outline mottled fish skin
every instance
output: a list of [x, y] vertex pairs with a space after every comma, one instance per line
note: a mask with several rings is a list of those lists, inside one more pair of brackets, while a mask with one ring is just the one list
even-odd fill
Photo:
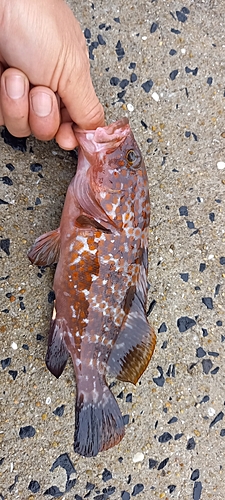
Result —
[[106, 373], [112, 374], [121, 380], [136, 383], [147, 366], [154, 351], [155, 335], [146, 318], [148, 255], [148, 231], [150, 219], [150, 206], [147, 174], [141, 154], [129, 126], [128, 119], [123, 119], [109, 126], [92, 131], [74, 130], [80, 147], [77, 172], [68, 189], [59, 229], [38, 238], [28, 254], [33, 263], [41, 265], [58, 261], [54, 281], [54, 289], [56, 297], [50, 331], [46, 361], [49, 370], [57, 377], [61, 375], [70, 353], [73, 361], [77, 384], [74, 450], [84, 456], [92, 456], [119, 443], [124, 434], [124, 425], [119, 407], [106, 382]]

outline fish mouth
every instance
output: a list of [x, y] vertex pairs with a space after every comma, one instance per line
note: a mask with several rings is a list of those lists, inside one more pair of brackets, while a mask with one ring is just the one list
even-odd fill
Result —
[[[108, 144], [109, 149], [115, 150], [125, 139], [130, 133], [130, 128], [128, 118], [125, 117], [107, 126], [103, 127], [99, 127], [95, 130], [84, 130], [77, 127], [73, 127], [74, 132], [77, 137], [78, 143], [82, 145], [82, 138], [86, 138], [86, 147], [83, 149], [92, 149], [96, 152], [106, 148]], [[87, 144], [87, 140], [88, 142], [88, 147]]]

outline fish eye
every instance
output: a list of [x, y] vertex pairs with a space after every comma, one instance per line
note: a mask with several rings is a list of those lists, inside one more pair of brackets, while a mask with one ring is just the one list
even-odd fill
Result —
[[140, 155], [133, 150], [132, 149], [128, 151], [126, 155], [126, 158], [129, 166], [136, 168], [139, 167], [141, 160]]

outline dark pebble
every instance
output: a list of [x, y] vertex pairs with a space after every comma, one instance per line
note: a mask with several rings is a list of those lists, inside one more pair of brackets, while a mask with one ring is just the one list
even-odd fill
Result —
[[178, 70], [173, 70], [169, 75], [169, 76], [172, 81], [176, 79], [174, 78], [176, 78], [178, 74]]
[[178, 21], [183, 23], [186, 22], [187, 18], [187, 17], [184, 12], [178, 11], [176, 11], [176, 14]]
[[136, 81], [137, 81], [137, 75], [133, 72], [130, 77], [130, 82], [133, 83]]
[[164, 385], [165, 381], [165, 379], [163, 375], [163, 369], [159, 366], [157, 366], [157, 368], [160, 374], [160, 376], [156, 378], [153, 378], [154, 383], [158, 386], [162, 387]]
[[178, 418], [176, 417], [172, 417], [168, 422], [168, 424], [172, 424], [178, 421]]
[[191, 221], [186, 221], [187, 226], [189, 229], [193, 229], [195, 227], [193, 222]]
[[124, 79], [120, 82], [119, 86], [123, 89], [129, 85], [129, 81], [130, 80]]
[[84, 32], [84, 36], [86, 39], [90, 39], [91, 37], [91, 33], [90, 29], [86, 28], [85, 28]]
[[11, 358], [8, 358], [1, 360], [1, 365], [3, 370], [8, 367], [10, 366], [11, 362]]
[[175, 34], [180, 34], [181, 32], [181, 31], [177, 29], [171, 28], [171, 32]]
[[224, 414], [222, 411], [217, 414], [217, 415], [212, 421], [209, 426], [209, 428], [211, 428], [218, 422], [223, 419], [224, 415]]
[[207, 329], [203, 328], [202, 327], [203, 337], [204, 337], [208, 336], [208, 332]]
[[211, 212], [210, 214], [209, 212], [209, 220], [212, 222], [216, 221], [215, 220], [215, 213]]
[[200, 263], [199, 270], [201, 272], [203, 272], [206, 268], [206, 264], [204, 263]]
[[191, 132], [189, 131], [185, 131], [185, 137], [188, 138], [191, 136]]
[[35, 204], [36, 206], [41, 204], [41, 200], [38, 196], [35, 201]]
[[167, 376], [170, 377], [175, 377], [175, 366], [174, 364], [170, 364], [168, 369], [166, 373]]
[[203, 359], [202, 362], [203, 372], [206, 374], [208, 374], [211, 369], [212, 369], [213, 365], [212, 361], [210, 359], [206, 358], [207, 359]]
[[44, 492], [44, 495], [50, 495], [54, 498], [61, 497], [63, 495], [63, 491], [62, 493], [57, 486], [52, 486]]
[[166, 432], [164, 432], [160, 437], [159, 435], [158, 441], [161, 443], [165, 443], [171, 440], [172, 439], [173, 439], [172, 435], [170, 433]]
[[196, 286], [193, 288], [197, 291], [201, 290], [202, 289], [198, 286]]
[[205, 356], [206, 355], [206, 351], [201, 347], [200, 347], [196, 349], [196, 356], [199, 358], [201, 358]]
[[180, 332], [182, 333], [193, 327], [195, 324], [196, 326], [196, 321], [186, 316], [184, 317], [180, 317], [177, 321], [177, 325]]
[[149, 462], [149, 469], [153, 469], [158, 465], [158, 461], [154, 459], [151, 459], [150, 457]]
[[83, 500], [83, 499], [80, 495], [76, 494], [75, 495], [74, 499], [77, 500]]
[[217, 374], [219, 370], [219, 367], [217, 367], [210, 372], [213, 376], [214, 375]]
[[117, 17], [113, 19], [115, 20], [114, 21], [118, 23], [120, 23], [120, 19], [121, 18]]
[[126, 397], [126, 402], [132, 403], [132, 393], [128, 393]]
[[170, 494], [172, 494], [175, 490], [176, 489], [176, 485], [169, 485], [168, 488]]
[[31, 480], [29, 484], [28, 488], [32, 493], [36, 493], [40, 490], [40, 486], [38, 482], [35, 480]]
[[32, 163], [30, 166], [30, 170], [33, 172], [40, 172], [42, 169], [43, 168], [41, 164], [39, 163]]
[[136, 67], [136, 63], [135, 62], [131, 62], [129, 66], [129, 69], [135, 69]]
[[105, 467], [104, 470], [102, 474], [102, 480], [105, 482], [112, 479], [112, 474], [109, 470], [108, 471]]
[[119, 61], [124, 57], [125, 53], [125, 52], [121, 44], [120, 39], [117, 43], [116, 48], [116, 52], [118, 60]]
[[122, 417], [124, 425], [128, 425], [129, 421], [129, 415], [127, 414], [125, 415], [122, 416]]
[[221, 320], [218, 320], [216, 323], [216, 325], [220, 327], [221, 325], [222, 327], [222, 323], [223, 324]]
[[44, 336], [40, 334], [37, 334], [36, 338], [38, 342], [39, 341], [40, 341], [44, 339]]
[[208, 355], [210, 356], [217, 357], [219, 356], [219, 353], [217, 352], [212, 351], [208, 351]]
[[142, 120], [141, 119], [141, 124], [145, 129], [146, 131], [148, 127], [146, 123]]
[[185, 69], [185, 71], [187, 74], [192, 73], [193, 76], [196, 76], [198, 72], [198, 67], [197, 67], [194, 69], [193, 70], [186, 66]]
[[158, 330], [158, 333], [162, 333], [167, 331], [167, 327], [164, 321], [160, 326]]
[[10, 245], [10, 239], [8, 238], [4, 239], [1, 239], [0, 242], [0, 247], [9, 257], [10, 253], [10, 249], [9, 251]]
[[27, 210], [32, 211], [33, 210], [33, 206], [29, 206], [28, 208], [27, 206]]
[[2, 312], [6, 314], [10, 313], [9, 312], [9, 309], [3, 309]]
[[221, 437], [224, 437], [225, 435], [225, 429], [221, 429], [220, 434]]
[[4, 184], [9, 185], [9, 186], [13, 185], [13, 181], [7, 176], [2, 176], [4, 177], [0, 177], [0, 179], [3, 183]]
[[202, 483], [197, 481], [196, 481], [194, 485], [193, 492], [193, 500], [199, 500], [201, 496], [202, 488]]
[[217, 284], [215, 288], [214, 297], [218, 296], [220, 289], [221, 285], [219, 284]]
[[7, 129], [5, 126], [1, 132], [1, 136], [4, 140], [5, 143], [10, 146], [15, 150], [18, 150], [22, 152], [25, 152], [27, 148], [26, 145], [26, 141], [27, 137], [21, 138], [14, 137]]
[[29, 346], [27, 344], [23, 344], [22, 347], [24, 350], [29, 350]]
[[225, 265], [225, 257], [220, 257], [220, 263], [221, 265]]
[[157, 470], [162, 470], [167, 464], [169, 460], [169, 457], [165, 458], [163, 461], [162, 460], [158, 466]]
[[106, 43], [101, 34], [100, 33], [97, 37], [97, 38], [99, 45], [106, 45]]
[[200, 404], [203, 403], [208, 402], [210, 399], [208, 395], [204, 396], [200, 402]]
[[117, 86], [118, 85], [120, 81], [119, 78], [115, 77], [112, 77], [110, 80], [110, 84], [113, 86]]
[[117, 396], [117, 398], [122, 399], [123, 399], [123, 391], [121, 391]]
[[189, 276], [189, 274], [187, 273], [180, 273], [180, 275], [181, 279], [185, 282], [188, 282]]
[[183, 13], [188, 15], [190, 12], [190, 10], [186, 7], [182, 7], [181, 12], [183, 12]]
[[107, 31], [111, 30], [111, 25], [107, 25], [109, 26], [106, 26], [105, 31]]
[[50, 292], [49, 290], [48, 297], [48, 301], [50, 304], [54, 302], [55, 298], [55, 294], [53, 290], [51, 290]]
[[154, 298], [153, 300], [150, 304], [146, 313], [147, 317], [150, 315], [157, 302], [156, 301]]
[[161, 347], [161, 349], [166, 349], [168, 345], [168, 341], [164, 341]]
[[0, 199], [0, 205], [8, 205], [9, 203], [2, 199]]
[[150, 28], [150, 33], [154, 33], [157, 29], [158, 27], [158, 23], [154, 22], [153, 22]]
[[148, 93], [149, 93], [153, 85], [153, 81], [151, 79], [147, 81], [142, 84], [141, 86], [147, 94]]
[[192, 437], [188, 440], [187, 447], [186, 446], [187, 450], [192, 450], [194, 449], [196, 445], [195, 441], [193, 437]]
[[122, 491], [121, 494], [121, 499], [124, 500], [130, 500], [130, 494], [126, 491]]
[[169, 55], [173, 56], [178, 53], [177, 52], [175, 49], [171, 49], [169, 53]]
[[101, 23], [99, 26], [99, 28], [100, 30], [105, 28], [106, 24], [105, 23]]
[[212, 310], [213, 308], [213, 301], [211, 297], [206, 297], [202, 298], [203, 305], [204, 304], [207, 308], [208, 309]]
[[6, 166], [6, 168], [9, 168], [7, 169], [11, 171], [15, 170], [15, 168], [11, 163], [7, 163]]
[[128, 475], [127, 484], [129, 484], [131, 483], [131, 474]]
[[174, 440], [178, 440], [185, 434], [181, 433], [177, 433], [176, 435], [175, 433]]
[[117, 97], [120, 99], [122, 99], [126, 93], [126, 90], [124, 90], [122, 91], [117, 93]]
[[27, 309], [26, 308], [24, 304], [25, 303], [21, 301], [19, 305], [20, 305], [20, 309], [23, 310]]
[[108, 496], [106, 497], [107, 499], [109, 495], [110, 497], [114, 492], [115, 494], [116, 488], [114, 486], [110, 486], [107, 488], [103, 488], [102, 492], [106, 495]]
[[16, 485], [17, 481], [18, 483], [18, 477], [20, 476], [16, 475], [14, 481], [15, 482], [11, 485], [10, 485], [8, 489], [10, 493], [11, 493]]
[[139, 483], [135, 485], [132, 492], [132, 496], [135, 496], [142, 492], [144, 489], [144, 485], [141, 483]]
[[18, 372], [13, 370], [9, 370], [9, 372], [8, 372], [11, 377], [12, 375], [13, 380], [15, 380], [18, 374]]
[[60, 466], [66, 470], [67, 476], [68, 477], [72, 474], [76, 472], [76, 471], [72, 462], [70, 459], [69, 455], [66, 453], [64, 453], [57, 458], [53, 464], [50, 470], [52, 472], [59, 466]]
[[213, 81], [213, 78], [212, 77], [208, 77], [207, 82], [208, 85], [211, 86]]
[[118, 459], [119, 463], [122, 463], [123, 461], [123, 457], [119, 457]]
[[148, 143], [152, 143], [154, 141], [150, 138], [148, 138], [146, 142]]
[[62, 417], [64, 413], [65, 405], [61, 405], [61, 406], [56, 408], [53, 412], [53, 414], [54, 414], [59, 417]]
[[187, 206], [182, 206], [180, 207], [179, 208], [179, 212], [180, 216], [188, 216], [188, 210]]
[[95, 485], [93, 483], [87, 482], [85, 489], [89, 491], [92, 491], [95, 487]]
[[198, 138], [196, 134], [193, 132], [192, 131], [192, 135], [195, 141], [198, 142]]
[[30, 426], [21, 427], [19, 433], [20, 438], [22, 439], [26, 438], [30, 438], [34, 436], [36, 432], [34, 427], [29, 425]]
[[199, 477], [199, 469], [195, 469], [192, 473], [190, 478], [192, 481], [196, 481]]

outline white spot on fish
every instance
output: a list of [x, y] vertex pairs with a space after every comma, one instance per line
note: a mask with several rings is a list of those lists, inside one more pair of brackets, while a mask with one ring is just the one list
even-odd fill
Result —
[[72, 311], [72, 317], [76, 317], [76, 312], [73, 305], [70, 306], [70, 307]]
[[55, 320], [56, 316], [56, 309], [54, 306], [52, 314], [52, 320]]
[[[77, 255], [79, 256], [75, 258], [73, 262], [70, 263], [70, 266], [74, 266], [72, 265], [79, 263], [81, 259], [80, 255]], [[71, 279], [70, 281], [72, 281]]]
[[87, 296], [88, 298], [89, 292], [90, 294], [89, 290], [86, 289], [82, 290], [82, 291], [86, 298]]
[[81, 361], [78, 357], [75, 362], [76, 366], [80, 366], [81, 365]]

